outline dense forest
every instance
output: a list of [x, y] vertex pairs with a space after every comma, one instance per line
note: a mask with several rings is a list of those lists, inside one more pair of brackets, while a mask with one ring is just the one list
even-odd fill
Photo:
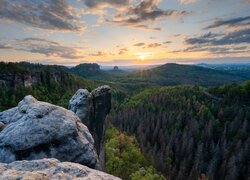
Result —
[[241, 85], [236, 84], [208, 89], [196, 86], [181, 86], [157, 88], [146, 90], [132, 97], [121, 105], [120, 109], [114, 112], [109, 116], [108, 121], [113, 124], [122, 131], [136, 136], [140, 147], [144, 154], [151, 156], [155, 168], [160, 171], [169, 179], [196, 179], [200, 178], [219, 179], [247, 179], [250, 175], [249, 163], [250, 141], [249, 125], [250, 115], [250, 83], [249, 81]]
[[[80, 65], [77, 73], [63, 66], [49, 66], [37, 64], [24, 63], [0, 63], [0, 111], [13, 107], [26, 95], [30, 94], [40, 100], [67, 107], [69, 100], [78, 88], [86, 88], [90, 90], [100, 85], [107, 84], [112, 87], [112, 110], [107, 119], [108, 126], [105, 133], [106, 143], [106, 171], [122, 178], [130, 180], [173, 179], [247, 179], [250, 175], [249, 163], [250, 159], [249, 153], [250, 149], [250, 80], [240, 85], [232, 82], [242, 82], [244, 78], [219, 71], [199, 67], [170, 64], [148, 70], [137, 72], [105, 71], [101, 70], [94, 64], [96, 73], [90, 72], [91, 80], [82, 77], [92, 69], [91, 65]], [[27, 87], [25, 81], [32, 82]], [[229, 85], [214, 86], [225, 83]]]

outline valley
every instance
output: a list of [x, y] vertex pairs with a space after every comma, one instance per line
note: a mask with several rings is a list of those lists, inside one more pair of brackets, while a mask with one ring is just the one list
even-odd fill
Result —
[[[149, 69], [128, 71], [122, 70], [101, 70], [97, 64], [83, 64], [72, 69], [59, 66], [46, 66], [38, 64], [24, 63], [1, 63], [0, 82], [1, 80], [0, 107], [2, 111], [15, 106], [25, 95], [29, 94], [40, 100], [48, 102], [68, 108], [70, 99], [77, 89], [87, 89], [91, 91], [98, 86], [106, 84], [110, 86], [112, 96], [110, 112], [105, 121], [105, 137], [101, 129], [97, 131], [96, 127], [101, 127], [104, 122], [102, 114], [106, 105], [98, 106], [99, 110], [95, 111], [102, 116], [88, 115], [89, 120], [84, 116], [82, 120], [89, 128], [95, 139], [98, 154], [107, 153], [101, 159], [103, 168], [109, 173], [124, 179], [141, 179], [143, 174], [149, 179], [196, 179], [201, 178], [224, 179], [246, 179], [248, 175], [248, 154], [250, 146], [249, 131], [250, 107], [250, 83], [246, 77], [229, 72], [191, 65], [167, 64]], [[72, 102], [71, 106], [76, 113], [80, 107]], [[100, 99], [98, 104], [104, 100]], [[98, 118], [93, 121], [94, 116]], [[102, 143], [105, 138], [104, 146]]]

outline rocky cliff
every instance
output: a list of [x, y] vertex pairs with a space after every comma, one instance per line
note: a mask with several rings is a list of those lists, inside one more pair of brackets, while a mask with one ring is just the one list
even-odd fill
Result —
[[67, 162], [61, 162], [55, 159], [41, 159], [43, 160], [21, 161], [16, 161], [10, 164], [6, 164], [0, 163], [0, 179], [26, 179], [43, 180], [47, 180], [51, 179], [56, 180], [66, 179], [69, 180], [74, 179], [85, 180], [83, 179], [90, 180], [119, 180], [119, 178], [113, 176], [87, 167], [79, 164]]
[[69, 75], [65, 73], [61, 72], [57, 71], [59, 72], [34, 72], [16, 73], [4, 74], [0, 74], [0, 89], [2, 88], [6, 88], [8, 89], [13, 88], [15, 89], [21, 87], [29, 87], [33, 85], [39, 84], [47, 84], [52, 81], [53, 81], [61, 83], [65, 80], [64, 79], [69, 79]]
[[67, 68], [66, 67], [58, 66], [49, 66], [37, 64], [32, 64], [24, 62], [20, 63], [6, 63], [0, 62], [0, 89], [4, 88], [11, 89], [16, 89], [22, 87], [29, 87], [33, 85], [40, 84], [44, 84], [49, 85], [52, 81], [60, 83], [67, 86], [68, 84], [69, 79], [71, 79], [71, 75], [69, 73]]
[[88, 90], [84, 89], [79, 89], [71, 99], [69, 102], [69, 109], [74, 112], [89, 129], [94, 138], [95, 142], [95, 146], [97, 151], [98, 156], [100, 153], [102, 148], [104, 133], [104, 123], [106, 116], [109, 112], [111, 108], [111, 90], [109, 86], [105, 85], [106, 86], [101, 86], [95, 89], [90, 93]]
[[30, 96], [26, 96], [18, 105], [17, 107], [0, 113], [0, 123], [1, 128], [0, 133], [0, 162], [8, 163], [19, 160], [29, 160], [47, 158], [56, 158], [62, 161], [67, 161], [79, 163], [91, 167], [95, 167], [98, 160], [96, 152], [94, 148], [94, 141], [88, 129], [73, 112], [60, 107], [45, 102], [41, 102]]

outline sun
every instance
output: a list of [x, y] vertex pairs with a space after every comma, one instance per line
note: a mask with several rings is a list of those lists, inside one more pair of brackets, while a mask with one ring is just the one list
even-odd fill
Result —
[[139, 55], [138, 58], [143, 61], [144, 59], [145, 61], [146, 56], [144, 55]]
[[136, 55], [139, 60], [143, 61], [148, 58], [151, 54], [152, 53], [146, 52], [139, 52], [141, 53], [137, 53]]

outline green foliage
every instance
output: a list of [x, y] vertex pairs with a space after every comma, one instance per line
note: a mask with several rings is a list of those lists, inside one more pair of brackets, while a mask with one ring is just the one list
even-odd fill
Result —
[[[24, 62], [20, 63], [6, 63], [0, 62], [0, 75], [4, 77], [7, 76], [8, 81], [10, 81], [11, 87], [0, 87], [0, 111], [2, 111], [15, 106], [22, 100], [24, 96], [28, 95], [32, 95], [39, 100], [48, 102], [65, 107], [65, 109], [68, 105], [68, 102], [77, 89], [82, 88], [86, 88], [90, 90], [99, 85], [95, 82], [88, 80], [72, 75], [68, 73], [67, 68], [59, 66], [48, 66], [37, 64], [32, 64]], [[24, 85], [24, 77], [28, 77], [29, 75], [38, 80], [32, 86], [26, 87]], [[18, 77], [18, 80], [14, 78], [13, 80], [12, 77]]]
[[141, 71], [140, 72], [128, 75], [127, 80], [131, 82], [131, 83], [135, 82], [147, 82], [151, 84], [152, 85], [158, 85], [162, 86], [171, 85], [188, 84], [192, 85], [211, 86], [222, 85], [227, 83], [240, 82], [241, 82], [248, 79], [237, 75], [233, 75], [229, 73], [211, 69], [204, 68], [196, 66], [190, 65], [167, 64], [161, 66], [147, 70]]
[[247, 81], [240, 85], [234, 84], [226, 85], [219, 87], [209, 88], [209, 90], [208, 91], [218, 97], [222, 98], [223, 102], [223, 103], [232, 104], [240, 104], [248, 106], [250, 106], [250, 81]]
[[[150, 154], [153, 159], [153, 165], [157, 170], [162, 172], [168, 179], [197, 179], [203, 175], [212, 179], [225, 179], [229, 178], [229, 173], [231, 179], [245, 179], [248, 177], [247, 168], [247, 159], [250, 148], [249, 144], [250, 140], [250, 109], [249, 98], [250, 94], [249, 81], [240, 85], [232, 84], [234, 85], [206, 89], [196, 86], [177, 86], [148, 89], [131, 97], [125, 101], [119, 110], [109, 115], [107, 119], [121, 131], [128, 133], [130, 135], [135, 135], [142, 150], [146, 154]], [[234, 171], [230, 171], [233, 167]]]
[[163, 176], [158, 174], [152, 166], [149, 167], [145, 169], [146, 168], [141, 168], [137, 171], [132, 174], [130, 175], [132, 176], [130, 176], [132, 180], [163, 180], [167, 179]]
[[[140, 169], [144, 167], [146, 167], [147, 163], [145, 158], [138, 147], [137, 143], [134, 137], [125, 135], [112, 126], [108, 126], [106, 129], [105, 135], [106, 141], [105, 145], [106, 157], [106, 168], [107, 172], [119, 177], [123, 179], [136, 179], [140, 173]], [[158, 175], [152, 167], [148, 168], [147, 167], [145, 173], [145, 178], [154, 177], [160, 177], [162, 176]]]

